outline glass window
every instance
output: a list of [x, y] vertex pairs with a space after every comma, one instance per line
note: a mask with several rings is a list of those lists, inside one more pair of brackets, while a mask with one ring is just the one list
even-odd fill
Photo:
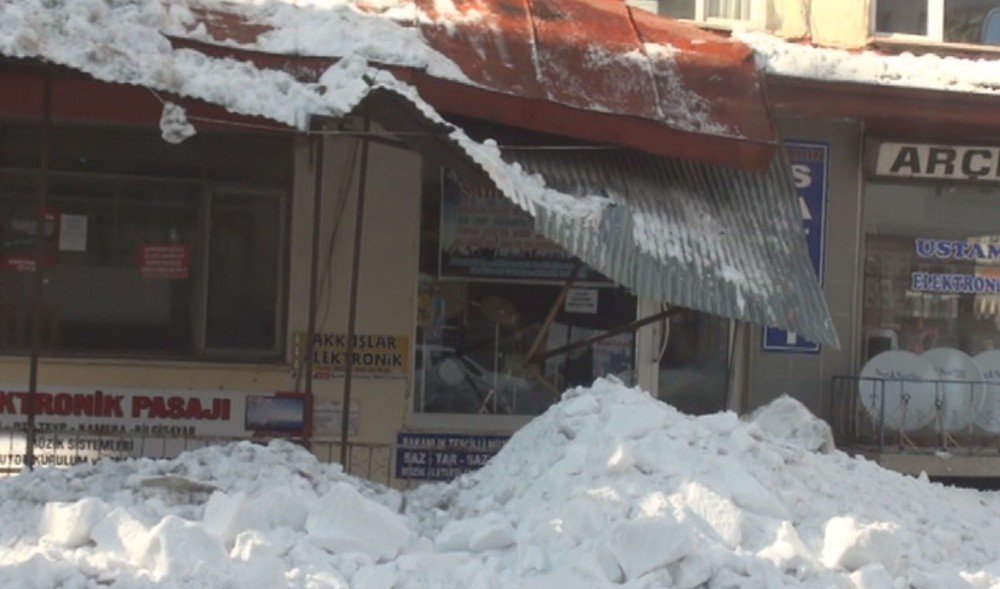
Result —
[[1000, 45], [1000, 0], [877, 0], [874, 30], [879, 33], [894, 33], [926, 36], [932, 39], [951, 43]]
[[974, 356], [985, 350], [1000, 348], [1000, 275], [1000, 237], [994, 212], [1000, 190], [969, 186], [938, 186], [885, 183], [870, 183], [866, 189], [864, 295], [865, 360], [885, 350], [904, 349], [918, 354], [935, 347], [955, 348]]
[[[526, 364], [524, 360], [531, 350], [574, 262], [565, 252], [532, 232], [532, 219], [491, 189], [466, 183], [450, 173], [446, 178], [436, 170], [428, 172], [422, 215], [420, 281], [414, 404], [415, 412], [442, 413], [538, 414], [545, 410], [567, 387], [591, 384], [596, 377], [614, 375], [632, 384], [635, 341], [631, 332], [576, 347], [566, 353]], [[541, 342], [543, 350], [557, 350], [636, 320], [636, 299], [591, 270], [583, 270], [587, 282], [578, 285], [571, 302], [562, 307]]]
[[897, 33], [917, 35], [926, 35], [928, 31], [927, 27], [928, 19], [928, 7], [927, 0], [877, 0], [876, 15], [876, 31], [882, 33]]
[[659, 366], [659, 397], [683, 412], [695, 415], [715, 413], [725, 409], [727, 398], [730, 323], [728, 319], [692, 310], [684, 309], [680, 314], [672, 317], [666, 329], [665, 344], [661, 346]]
[[[42, 340], [47, 353], [180, 357], [210, 356], [221, 351], [237, 351], [241, 359], [260, 352], [274, 357], [278, 352], [278, 309], [281, 277], [283, 188], [274, 178], [290, 173], [290, 144], [284, 139], [244, 137], [240, 154], [265, 151], [272, 162], [264, 171], [257, 161], [244, 168], [243, 184], [256, 186], [252, 191], [231, 182], [213, 182], [205, 179], [241, 166], [231, 150], [225, 166], [214, 165], [220, 145], [213, 137], [200, 135], [179, 146], [167, 145], [155, 133], [81, 128], [58, 128], [53, 131], [52, 171], [49, 175], [48, 211], [52, 226], [45, 229], [48, 242], [42, 303]], [[30, 344], [33, 291], [34, 226], [37, 213], [37, 129], [27, 125], [0, 125], [0, 297], [0, 351], [25, 352]], [[284, 150], [288, 158], [273, 157]]]
[[751, 20], [751, 4], [752, 0], [707, 0], [706, 9], [706, 17], [711, 18], [718, 18], [734, 20]]
[[[1000, 39], [997, 34], [1000, 30], [1000, 0], [946, 0], [944, 6], [944, 23], [943, 40], [947, 42], [974, 44], [1000, 44]], [[993, 13], [992, 17], [987, 21], [988, 14]]]
[[695, 0], [660, 0], [658, 3], [658, 14], [678, 19], [685, 19], [692, 20], [696, 18], [696, 4]]

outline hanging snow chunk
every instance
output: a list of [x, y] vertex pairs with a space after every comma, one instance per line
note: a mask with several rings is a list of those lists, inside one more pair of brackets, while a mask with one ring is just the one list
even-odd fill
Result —
[[190, 137], [196, 135], [196, 130], [187, 117], [185, 109], [181, 106], [169, 101], [164, 103], [162, 114], [160, 120], [160, 126], [162, 138], [169, 143], [174, 144], [179, 144]]

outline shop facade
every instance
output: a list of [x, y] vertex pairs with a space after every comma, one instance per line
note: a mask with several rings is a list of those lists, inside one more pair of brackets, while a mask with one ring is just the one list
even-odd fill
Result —
[[997, 474], [998, 399], [996, 353], [1000, 321], [997, 314], [996, 243], [1000, 220], [996, 213], [996, 146], [990, 143], [996, 120], [987, 114], [989, 99], [966, 95], [960, 98], [943, 91], [908, 90], [876, 92], [865, 85], [776, 78], [770, 83], [783, 135], [827, 144], [830, 161], [825, 236], [827, 256], [820, 276], [844, 348], [770, 350], [763, 335], [751, 354], [751, 405], [757, 406], [784, 392], [801, 399], [832, 423], [844, 447], [870, 456], [889, 468], [941, 477], [996, 478]]

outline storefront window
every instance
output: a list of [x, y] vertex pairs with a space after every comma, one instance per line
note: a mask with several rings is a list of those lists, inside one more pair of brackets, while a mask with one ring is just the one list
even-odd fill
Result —
[[[490, 188], [466, 183], [452, 173], [439, 174], [432, 171], [426, 184], [422, 217], [420, 301], [418, 319], [414, 411], [430, 413], [475, 413], [531, 415], [544, 411], [567, 387], [590, 384], [596, 377], [614, 375], [631, 384], [634, 378], [634, 335], [629, 332], [584, 345], [542, 361], [524, 362], [566, 280], [577, 265], [562, 249], [533, 233], [532, 219]], [[580, 272], [581, 282], [572, 292], [541, 341], [543, 351], [566, 347], [636, 320], [636, 299], [597, 273], [584, 267]]]
[[900, 349], [920, 354], [935, 347], [955, 348], [971, 356], [1000, 347], [1000, 236], [995, 211], [1000, 189], [956, 184], [923, 185], [895, 183], [870, 183], [866, 190], [864, 304], [865, 361], [885, 350]]
[[[244, 138], [239, 151], [230, 151], [225, 158], [217, 153], [231, 142], [198, 136], [179, 146], [166, 145], [157, 134], [82, 128], [59, 128], [53, 134], [52, 170], [49, 176], [47, 250], [42, 305], [42, 344], [47, 353], [179, 357], [217, 356], [232, 352], [242, 359], [277, 354], [280, 266], [283, 255], [283, 192], [291, 160], [287, 140]], [[37, 212], [37, 128], [0, 124], [0, 352], [22, 353], [29, 348], [32, 332], [34, 235]], [[243, 167], [243, 182], [233, 182], [234, 169]], [[259, 150], [266, 150], [272, 164], [262, 166]], [[246, 164], [230, 161], [245, 157]]]
[[693, 415], [702, 415], [723, 411], [726, 407], [728, 386], [730, 323], [728, 319], [691, 310], [684, 310], [680, 314], [672, 317], [664, 332], [665, 341], [659, 349], [659, 398], [684, 412]]

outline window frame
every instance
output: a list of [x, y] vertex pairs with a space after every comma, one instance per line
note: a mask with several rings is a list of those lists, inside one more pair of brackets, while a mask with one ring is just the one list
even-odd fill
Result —
[[730, 30], [739, 26], [750, 26], [754, 28], [764, 28], [766, 21], [766, 15], [767, 3], [763, 0], [750, 0], [750, 19], [737, 19], [707, 16], [707, 4], [709, 0], [695, 0], [695, 14], [693, 19], [679, 19], [710, 28], [714, 28]]
[[983, 52], [1000, 52], [1000, 46], [980, 43], [968, 43], [949, 41], [944, 40], [945, 24], [945, 0], [919, 0], [927, 5], [927, 26], [924, 34], [884, 32], [877, 30], [877, 20], [879, 0], [869, 0], [869, 38], [876, 42], [894, 43], [920, 45], [937, 45], [962, 49], [970, 49]]

